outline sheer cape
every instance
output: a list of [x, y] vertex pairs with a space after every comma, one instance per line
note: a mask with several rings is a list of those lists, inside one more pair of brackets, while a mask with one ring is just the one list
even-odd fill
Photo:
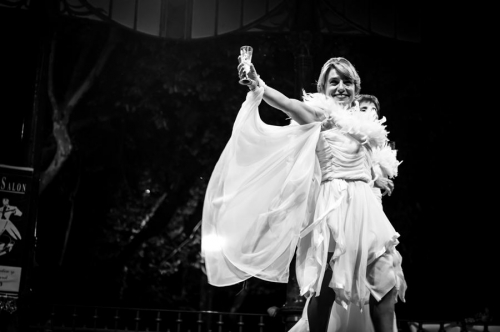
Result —
[[258, 107], [262, 100], [264, 89], [259, 88], [249, 93], [238, 114], [234, 125], [232, 135], [216, 165], [209, 181], [204, 202], [202, 228], [202, 254], [204, 258], [209, 283], [216, 286], [226, 286], [235, 284], [252, 277], [274, 282], [288, 283], [289, 266], [295, 252], [301, 229], [305, 228], [314, 214], [315, 201], [321, 180], [321, 173], [315, 151], [320, 131], [321, 122], [298, 126], [273, 126], [265, 124], [259, 117]]

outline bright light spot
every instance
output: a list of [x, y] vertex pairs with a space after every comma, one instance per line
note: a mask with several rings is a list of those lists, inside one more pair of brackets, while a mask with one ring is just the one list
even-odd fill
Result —
[[210, 234], [210, 235], [203, 236], [202, 241], [202, 247], [203, 251], [208, 252], [220, 251], [221, 247], [224, 243], [224, 239], [214, 234]]

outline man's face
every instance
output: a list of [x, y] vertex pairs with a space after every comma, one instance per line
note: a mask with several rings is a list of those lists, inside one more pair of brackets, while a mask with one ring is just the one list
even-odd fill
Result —
[[369, 101], [363, 101], [359, 103], [360, 110], [363, 112], [369, 112], [369, 113], [373, 112], [374, 115], [377, 119], [378, 117], [378, 111], [374, 103]]
[[9, 199], [7, 198], [3, 198], [2, 201], [3, 205], [5, 206], [9, 204]]
[[345, 105], [350, 105], [354, 99], [355, 93], [355, 86], [354, 82], [350, 79], [344, 76], [340, 76], [335, 68], [332, 68], [328, 74], [325, 84], [325, 94], [331, 97], [339, 103]]

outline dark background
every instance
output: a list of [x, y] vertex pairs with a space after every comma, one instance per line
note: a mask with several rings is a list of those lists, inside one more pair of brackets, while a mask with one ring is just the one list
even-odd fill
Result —
[[[236, 61], [239, 46], [249, 44], [255, 49], [253, 62], [266, 83], [289, 95], [293, 94], [293, 57], [283, 36], [268, 34], [238, 34], [211, 40], [184, 42], [166, 42], [124, 30], [100, 78], [75, 110], [71, 132], [76, 150], [55, 180], [40, 197], [37, 246], [33, 276], [30, 280], [30, 299], [34, 302], [74, 303], [196, 309], [230, 310], [242, 285], [221, 289], [206, 285], [197, 253], [199, 236], [195, 236], [173, 262], [163, 260], [188, 238], [196, 223], [194, 202], [200, 202], [204, 187], [215, 162], [230, 134], [232, 122], [247, 91], [237, 84]], [[489, 65], [483, 54], [484, 20], [469, 8], [432, 8], [422, 18], [422, 42], [417, 44], [393, 41], [379, 37], [324, 36], [314, 55], [314, 79], [325, 61], [332, 56], [344, 56], [354, 64], [362, 79], [362, 92], [379, 96], [382, 114], [388, 118], [389, 138], [395, 142], [401, 164], [394, 194], [384, 198], [385, 211], [402, 237], [399, 247], [408, 284], [407, 303], [397, 305], [398, 317], [408, 319], [461, 319], [472, 316], [489, 308], [494, 319], [499, 320], [496, 231], [497, 215], [490, 214], [495, 202], [494, 174], [485, 167], [495, 154], [489, 128], [491, 107], [486, 105]], [[33, 77], [37, 67], [39, 45], [32, 18], [11, 10], [0, 10], [3, 49], [1, 58], [4, 101], [2, 116], [8, 114], [8, 123], [18, 123], [33, 101]], [[200, 161], [199, 182], [175, 218], [165, 218], [163, 228], [127, 258], [125, 277], [122, 266], [113, 266], [116, 256], [126, 244], [140, 216], [177, 176], [180, 180], [189, 178], [190, 163], [183, 160], [185, 146]], [[61, 97], [80, 51], [91, 46], [90, 64], [110, 27], [94, 22], [68, 19], [58, 21], [57, 90]], [[285, 299], [285, 286], [250, 280], [250, 291], [239, 309], [243, 312], [263, 312], [271, 305], [282, 305]], [[3, 126], [1, 138], [7, 153], [2, 155], [1, 163], [15, 164], [23, 159], [12, 140], [17, 126]], [[50, 104], [46, 106], [43, 128], [41, 166], [47, 166], [55, 147], [51, 137]], [[64, 262], [58, 264], [72, 202], [67, 198], [79, 186], [75, 201], [73, 226]], [[284, 116], [262, 105], [262, 116], [268, 123], [285, 124]], [[143, 188], [153, 188], [151, 196], [145, 197]]]

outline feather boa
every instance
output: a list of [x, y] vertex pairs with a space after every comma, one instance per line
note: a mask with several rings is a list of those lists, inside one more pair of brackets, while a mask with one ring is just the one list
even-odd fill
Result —
[[391, 178], [398, 176], [398, 166], [403, 162], [397, 160], [397, 150], [392, 149], [388, 144], [384, 144], [383, 146], [374, 148], [372, 155], [373, 165], [379, 165], [386, 177]]
[[351, 108], [347, 109], [338, 104], [334, 99], [320, 93], [307, 93], [303, 92], [303, 101], [308, 105], [319, 110], [324, 114], [327, 119], [332, 118], [336, 126], [343, 132], [362, 138], [363, 143], [368, 143], [372, 148], [384, 146], [387, 142], [387, 137], [388, 133], [384, 124], [386, 120], [384, 116], [380, 121], [374, 114], [360, 111], [358, 104]]

